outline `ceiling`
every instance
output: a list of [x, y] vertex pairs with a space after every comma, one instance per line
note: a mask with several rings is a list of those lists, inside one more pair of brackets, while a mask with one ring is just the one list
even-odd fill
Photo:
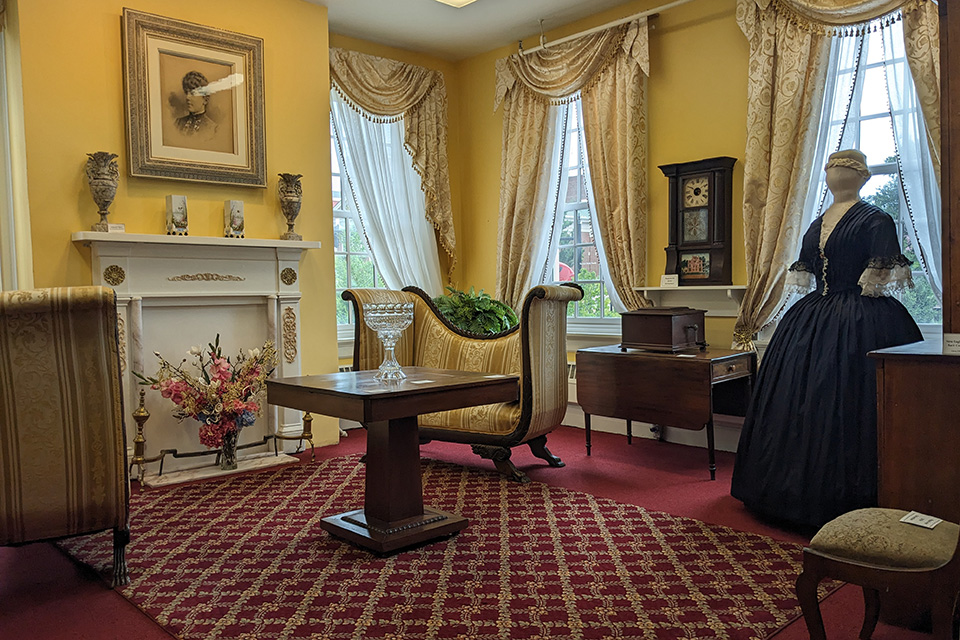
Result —
[[[629, 0], [478, 0], [461, 8], [455, 8], [433, 0], [309, 0], [327, 7], [330, 32], [408, 50], [415, 51], [454, 61], [480, 54], [538, 34], [542, 18], [544, 32], [616, 6], [627, 4]], [[533, 47], [536, 39], [525, 44]]]

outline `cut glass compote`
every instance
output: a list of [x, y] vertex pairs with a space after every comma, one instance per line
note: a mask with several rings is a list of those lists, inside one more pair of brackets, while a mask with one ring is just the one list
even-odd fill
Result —
[[363, 304], [363, 314], [365, 323], [371, 330], [376, 331], [384, 349], [384, 358], [375, 377], [380, 380], [401, 380], [407, 377], [397, 361], [395, 355], [395, 347], [403, 331], [412, 323], [414, 302], [402, 303], [369, 303]]

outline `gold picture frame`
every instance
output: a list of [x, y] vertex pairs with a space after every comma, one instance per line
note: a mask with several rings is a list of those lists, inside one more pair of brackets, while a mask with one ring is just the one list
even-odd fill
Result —
[[266, 186], [264, 123], [263, 42], [259, 38], [124, 8], [122, 17], [123, 71], [130, 176], [163, 178], [262, 187]]

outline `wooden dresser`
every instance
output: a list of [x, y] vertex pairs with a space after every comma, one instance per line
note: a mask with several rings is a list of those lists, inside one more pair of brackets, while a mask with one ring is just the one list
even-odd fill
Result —
[[960, 523], [960, 465], [957, 460], [960, 449], [960, 355], [942, 355], [941, 343], [929, 341], [871, 352], [877, 363], [879, 491], [878, 500], [879, 506], [917, 511]]

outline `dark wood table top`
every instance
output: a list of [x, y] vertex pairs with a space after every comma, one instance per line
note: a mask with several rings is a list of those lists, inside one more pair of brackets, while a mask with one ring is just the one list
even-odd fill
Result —
[[621, 355], [634, 357], [669, 358], [680, 360], [711, 361], [731, 357], [747, 355], [751, 352], [728, 349], [722, 349], [709, 347], [705, 350], [695, 349], [690, 349], [673, 352], [657, 351], [632, 348], [623, 349], [618, 345], [607, 345], [580, 349], [579, 351], [602, 354]]
[[402, 367], [407, 379], [382, 381], [375, 378], [377, 370], [370, 370], [284, 378], [267, 380], [268, 403], [362, 422], [387, 420], [477, 405], [515, 401], [519, 393], [518, 376], [408, 366]]

